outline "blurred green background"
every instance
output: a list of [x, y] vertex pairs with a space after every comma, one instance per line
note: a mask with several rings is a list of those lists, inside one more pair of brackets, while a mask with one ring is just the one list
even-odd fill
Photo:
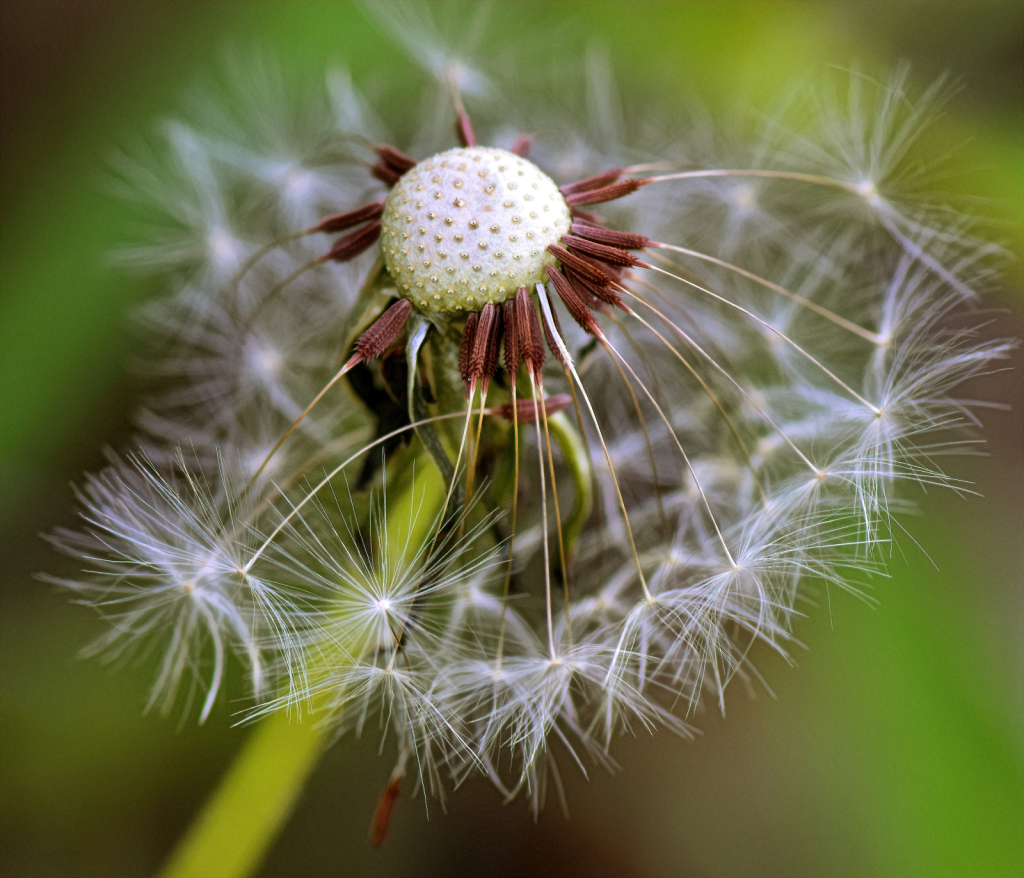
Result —
[[[1010, 370], [976, 383], [965, 393], [1011, 406], [984, 412], [988, 455], [953, 462], [953, 472], [972, 481], [981, 497], [935, 493], [920, 499], [924, 515], [906, 522], [936, 566], [906, 539], [873, 608], [844, 594], [821, 594], [819, 609], [799, 624], [795, 668], [768, 654], [757, 662], [773, 692], [733, 689], [725, 720], [709, 709], [697, 719], [704, 736], [689, 744], [665, 734], [618, 742], [621, 773], [583, 778], [565, 761], [569, 819], [552, 803], [534, 824], [521, 800], [505, 806], [485, 782], [469, 783], [442, 809], [404, 795], [382, 851], [366, 843], [370, 817], [393, 761], [376, 757], [377, 739], [345, 740], [331, 749], [262, 871], [268, 875], [1024, 875], [1024, 636], [1022, 363]], [[229, 728], [232, 705], [222, 703], [203, 728], [141, 715], [150, 670], [78, 661], [75, 653], [101, 629], [95, 616], [31, 577], [34, 571], [68, 571], [36, 534], [74, 521], [70, 482], [103, 465], [102, 446], [127, 443], [136, 390], [128, 365], [134, 349], [125, 315], [155, 288], [107, 267], [107, 255], [132, 236], [131, 212], [109, 194], [108, 156], [178, 108], [184, 91], [218, 75], [225, 47], [265, 47], [288, 70], [314, 77], [330, 62], [348, 66], [356, 82], [417, 74], [357, 7], [337, 3], [5, 0], [2, 12], [2, 151], [0, 155], [0, 278], [2, 597], [0, 656], [0, 872], [3, 876], [138, 875], [154, 872], [231, 759], [247, 731]], [[568, 21], [609, 50], [626, 95], [661, 107], [690, 94], [716, 110], [742, 100], [764, 106], [796, 75], [812, 76], [827, 65], [883, 70], [906, 58], [918, 86], [947, 71], [961, 84], [933, 134], [939, 146], [959, 146], [948, 190], [982, 196], [1017, 260], [989, 302], [991, 335], [1021, 337], [1024, 176], [1024, 4], [1017, 2], [522, 3], [523, 22], [542, 30]]]

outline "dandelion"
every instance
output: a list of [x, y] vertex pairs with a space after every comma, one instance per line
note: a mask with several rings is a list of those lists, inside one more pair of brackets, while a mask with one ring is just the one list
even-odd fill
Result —
[[[580, 767], [613, 766], [612, 743], [620, 733], [666, 727], [685, 737], [702, 698], [723, 707], [731, 679], [751, 679], [757, 644], [785, 654], [807, 582], [858, 591], [891, 549], [903, 502], [898, 484], [956, 485], [934, 462], [973, 420], [954, 389], [1009, 350], [947, 327], [987, 277], [994, 249], [973, 236], [965, 221], [924, 202], [904, 166], [938, 92], [910, 101], [905, 71], [882, 85], [851, 78], [845, 118], [829, 103], [818, 135], [803, 129], [783, 143], [774, 127], [750, 149], [700, 161], [677, 144], [641, 159], [611, 136], [597, 144], [547, 118], [513, 132], [497, 73], [428, 39], [411, 52], [436, 80], [423, 105], [443, 108], [455, 134], [447, 144], [429, 125], [406, 151], [384, 141], [380, 123], [343, 73], [332, 73], [323, 129], [284, 143], [264, 129], [233, 140], [174, 124], [166, 130], [176, 173], [167, 185], [135, 167], [126, 172], [166, 199], [175, 234], [135, 255], [172, 271], [172, 295], [148, 307], [142, 325], [157, 339], [150, 371], [159, 382], [139, 418], [146, 458], [89, 481], [81, 496], [89, 533], [57, 535], [58, 545], [91, 561], [94, 578], [65, 583], [114, 618], [103, 644], [116, 652], [153, 637], [167, 643], [153, 698], [170, 705], [186, 673], [212, 667], [200, 719], [206, 719], [223, 685], [225, 645], [234, 646], [253, 673], [253, 698], [240, 719], [304, 718], [312, 742], [377, 725], [396, 739], [398, 759], [374, 821], [373, 841], [381, 842], [406, 772], [436, 796], [479, 773], [509, 799], [524, 791], [536, 810], [559, 779], [556, 751]], [[606, 66], [592, 56], [583, 79], [597, 124], [626, 142], [644, 132], [603, 112], [616, 104]], [[241, 483], [206, 487], [195, 472], [222, 460], [236, 461]], [[404, 18], [394, 28], [407, 43], [421, 26]], [[199, 466], [187, 466], [177, 447], [190, 447]]]

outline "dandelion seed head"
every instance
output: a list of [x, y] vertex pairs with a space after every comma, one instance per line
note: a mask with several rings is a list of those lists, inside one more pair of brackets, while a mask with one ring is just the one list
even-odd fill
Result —
[[420, 162], [402, 176], [386, 199], [382, 219], [381, 249], [385, 263], [402, 295], [429, 313], [479, 310], [487, 303], [499, 304], [514, 296], [521, 286], [530, 289], [546, 280], [545, 266], [558, 264], [547, 248], [568, 232], [571, 221], [569, 207], [555, 183], [531, 162], [506, 150], [477, 147], [452, 149]]
[[[294, 102], [266, 70], [244, 103], [254, 119], [164, 125], [162, 170], [127, 175], [162, 208], [163, 230], [136, 258], [169, 273], [169, 294], [145, 311], [154, 387], [139, 418], [152, 466], [91, 478], [82, 491], [86, 533], [58, 539], [95, 571], [66, 584], [115, 621], [105, 645], [116, 651], [163, 638], [166, 658], [153, 691], [161, 705], [195, 674], [209, 712], [233, 649], [254, 676], [252, 717], [309, 705], [337, 733], [380, 727], [435, 793], [481, 770], [509, 798], [522, 790], [539, 807], [558, 751], [607, 766], [616, 734], [659, 726], [690, 734], [681, 717], [707, 698], [722, 707], [730, 681], [756, 679], [754, 644], [785, 654], [804, 592], [822, 582], [857, 593], [901, 528], [902, 484], [954, 485], [933, 459], [972, 418], [954, 389], [1008, 350], [948, 326], [988, 269], [992, 250], [942, 204], [928, 203], [910, 151], [928, 118], [909, 101], [905, 73], [874, 87], [856, 78], [811, 120], [775, 120], [733, 145], [702, 116], [689, 123], [618, 97], [609, 64], [597, 54], [535, 95], [517, 74], [512, 95], [501, 95], [504, 70], [484, 38], [484, 18], [451, 6], [452, 28], [433, 26], [431, 6], [380, 4], [371, 9], [429, 75], [415, 131], [399, 142], [345, 71], [331, 72], [325, 94]], [[205, 484], [175, 451], [190, 447], [206, 468], [230, 460], [247, 486], [241, 493], [221, 477]], [[433, 467], [429, 492], [417, 487], [423, 466]]]

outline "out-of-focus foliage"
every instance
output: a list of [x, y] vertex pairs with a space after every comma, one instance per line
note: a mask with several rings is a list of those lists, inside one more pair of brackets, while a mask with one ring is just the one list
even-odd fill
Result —
[[[401, 801], [387, 848], [372, 853], [363, 840], [391, 761], [372, 759], [376, 738], [332, 749], [265, 869], [267, 874], [742, 874], [1020, 874], [1024, 813], [1020, 522], [1022, 434], [1019, 413], [995, 411], [985, 420], [990, 456], [966, 468], [986, 499], [942, 495], [924, 500], [929, 514], [901, 544], [911, 563], [894, 558], [892, 579], [877, 588], [878, 609], [823, 591], [821, 610], [796, 631], [812, 652], [796, 671], [765, 655], [758, 662], [779, 701], [732, 692], [727, 723], [703, 715], [704, 738], [685, 746], [667, 736], [617, 748], [624, 774], [569, 779], [570, 821], [550, 808], [535, 826], [519, 804], [504, 808], [486, 784], [473, 784], [453, 800], [449, 815]], [[76, 649], [97, 635], [98, 621], [29, 577], [60, 564], [33, 535], [72, 516], [68, 481], [101, 464], [101, 443], [124, 444], [133, 398], [125, 314], [147, 291], [104, 261], [134, 227], [131, 209], [108, 194], [108, 156], [219, 75], [225, 49], [260, 47], [301, 79], [339, 61], [371, 92], [375, 79], [420, 76], [357, 7], [330, 3], [88, 3], [5, 4], [0, 337], [2, 428], [0, 482], [4, 556], [0, 653], [0, 871], [8, 875], [131, 874], [153, 871], [215, 781], [246, 732], [228, 729], [230, 706], [200, 729], [142, 716], [149, 671], [107, 675], [75, 660]], [[662, 105], [697, 96], [716, 114], [744, 99], [762, 107], [794, 77], [831, 65], [881, 70], [907, 58], [920, 85], [947, 71], [962, 84], [933, 133], [937, 149], [957, 147], [951, 176], [938, 184], [956, 195], [981, 194], [1019, 258], [1024, 214], [1021, 3], [749, 3], [608, 3], [517, 3], [528, 29], [583, 28], [612, 55], [626, 99]], [[1020, 335], [1020, 261], [996, 307], [994, 335]], [[1020, 403], [1020, 363], [974, 390], [979, 397]], [[925, 546], [939, 569], [930, 568], [914, 540]]]

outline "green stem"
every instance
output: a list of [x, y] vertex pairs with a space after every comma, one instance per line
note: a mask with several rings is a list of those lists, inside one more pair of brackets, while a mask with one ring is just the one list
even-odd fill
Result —
[[574, 507], [564, 526], [564, 535], [567, 557], [571, 556], [572, 550], [593, 507], [593, 478], [589, 455], [579, 435], [568, 422], [563, 413], [558, 413], [548, 418], [549, 427], [562, 451], [564, 459], [572, 477], [575, 491]]
[[270, 715], [255, 728], [216, 791], [170, 857], [160, 874], [161, 878], [243, 878], [255, 872], [290, 815], [307, 779], [324, 749], [325, 729], [308, 716], [302, 721], [290, 718], [282, 711]]

